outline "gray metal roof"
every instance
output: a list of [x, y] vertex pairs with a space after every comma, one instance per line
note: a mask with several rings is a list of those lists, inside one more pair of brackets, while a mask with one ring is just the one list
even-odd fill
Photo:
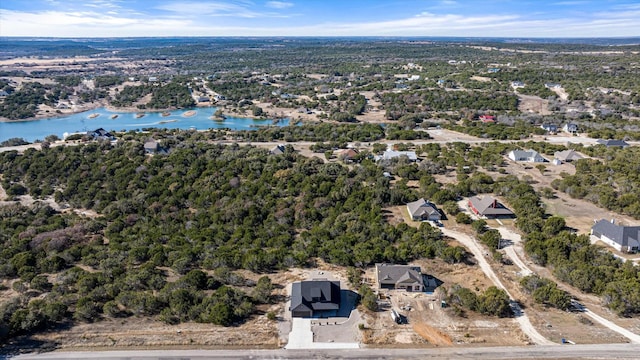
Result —
[[592, 233], [595, 233], [603, 235], [617, 243], [623, 246], [629, 246], [629, 242], [640, 242], [640, 226], [622, 226], [603, 219], [601, 219], [594, 224], [592, 228]]
[[629, 144], [622, 140], [609, 139], [609, 140], [600, 139], [596, 141], [598, 142], [596, 143], [604, 145], [608, 147], [624, 147], [629, 146]]

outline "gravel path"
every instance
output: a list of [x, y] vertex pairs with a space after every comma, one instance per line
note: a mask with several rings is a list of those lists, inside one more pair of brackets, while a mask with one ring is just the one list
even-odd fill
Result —
[[540, 334], [533, 326], [529, 318], [516, 301], [513, 300], [513, 297], [497, 276], [487, 261], [482, 250], [475, 240], [466, 234], [444, 228], [440, 229], [445, 236], [452, 237], [461, 243], [471, 251], [483, 271], [486, 275], [498, 288], [502, 289], [507, 293], [511, 300], [510, 305], [515, 315], [515, 319], [519, 324], [524, 334], [526, 334], [532, 342], [538, 345], [551, 345], [555, 344]]
[[[512, 260], [514, 264], [520, 268], [522, 274], [531, 274], [533, 273], [522, 261], [517, 252], [523, 253], [522, 244], [522, 240], [520, 234], [516, 233], [505, 227], [499, 227], [498, 229], [504, 239], [512, 240], [513, 244], [505, 249], [507, 256]], [[640, 344], [640, 335], [634, 333], [594, 313], [585, 307], [583, 307], [583, 313], [602, 325], [615, 332], [627, 338], [633, 343]]]

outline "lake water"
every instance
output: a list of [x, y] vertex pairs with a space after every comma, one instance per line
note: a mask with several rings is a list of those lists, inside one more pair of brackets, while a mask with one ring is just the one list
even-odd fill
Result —
[[[210, 119], [217, 107], [200, 107], [196, 108], [170, 111], [171, 115], [162, 117], [162, 112], [145, 112], [145, 116], [136, 119], [136, 113], [126, 112], [113, 112], [103, 108], [94, 109], [86, 112], [61, 117], [30, 121], [10, 122], [0, 122], [0, 142], [12, 138], [22, 138], [28, 141], [43, 140], [46, 136], [54, 134], [63, 139], [63, 133], [78, 133], [103, 128], [109, 131], [121, 131], [140, 130], [144, 128], [192, 129], [202, 130], [221, 128], [228, 128], [234, 130], [251, 130], [261, 126], [273, 125], [273, 120], [257, 120], [246, 118], [239, 118], [229, 117], [222, 121], [215, 121]], [[276, 126], [285, 126], [289, 124], [289, 119], [284, 119], [277, 122]], [[182, 116], [188, 111], [195, 111], [196, 115], [189, 117]], [[95, 114], [100, 114], [96, 117], [89, 118]], [[110, 118], [114, 115], [119, 115], [114, 119]]]

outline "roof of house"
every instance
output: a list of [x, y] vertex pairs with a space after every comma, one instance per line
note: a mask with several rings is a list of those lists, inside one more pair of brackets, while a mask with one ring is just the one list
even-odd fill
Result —
[[360, 154], [359, 153], [356, 149], [347, 148], [349, 149], [342, 149], [337, 151], [337, 155], [346, 159], [351, 159], [356, 157]]
[[513, 215], [513, 212], [505, 207], [500, 203], [494, 197], [490, 196], [478, 197], [480, 196], [474, 196], [468, 199], [474, 208], [482, 215], [494, 215], [492, 216], [501, 215]]
[[387, 284], [408, 283], [416, 283], [423, 284], [423, 280], [420, 268], [421, 267], [408, 265], [402, 265], [386, 264], [376, 264], [376, 271], [378, 282]]
[[546, 130], [549, 131], [556, 131], [558, 128], [558, 126], [554, 124], [543, 124], [542, 123], [541, 128]]
[[415, 161], [417, 160], [417, 156], [415, 152], [413, 151], [403, 151], [387, 150], [381, 155], [380, 159], [385, 160], [387, 160], [395, 158], [402, 156], [407, 156], [410, 160]]
[[624, 147], [629, 146], [629, 144], [622, 140], [608, 139], [609, 140], [601, 139], [600, 139], [596, 141], [598, 142], [596, 143], [601, 144], [609, 147], [613, 147], [617, 146], [620, 147]]
[[433, 203], [426, 201], [423, 197], [413, 202], [407, 203], [407, 207], [409, 212], [412, 217], [416, 217], [421, 216], [425, 214], [430, 215], [436, 213], [440, 214], [437, 208]]
[[640, 241], [640, 226], [622, 226], [606, 220], [602, 219], [593, 224], [592, 231], [603, 235], [617, 243], [623, 246], [629, 246], [629, 240], [635, 240], [636, 242]]
[[573, 150], [567, 150], [563, 151], [559, 151], [554, 153], [554, 158], [564, 161], [568, 161], [575, 160], [583, 159], [584, 157]]
[[147, 150], [157, 150], [159, 144], [157, 141], [153, 140], [149, 140], [144, 143], [144, 149]]
[[316, 311], [329, 310], [338, 310], [340, 305], [340, 281], [316, 280], [295, 282], [292, 285], [291, 310], [312, 310]]
[[279, 155], [284, 154], [285, 150], [285, 145], [280, 144], [278, 145], [277, 145], [273, 148], [270, 151], [271, 154], [275, 155]]
[[509, 153], [513, 153], [513, 154], [516, 159], [527, 158], [543, 158], [537, 151], [529, 149], [530, 150], [513, 150]]
[[94, 137], [95, 138], [112, 138], [115, 136], [114, 135], [102, 128], [99, 128], [93, 131], [88, 131], [87, 134]]

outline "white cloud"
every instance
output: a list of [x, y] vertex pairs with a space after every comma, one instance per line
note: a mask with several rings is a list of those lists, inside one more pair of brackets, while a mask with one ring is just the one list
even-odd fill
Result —
[[[127, 3], [114, 0], [93, 0], [92, 4], [104, 2], [115, 6], [106, 6], [103, 11], [91, 8], [70, 12], [55, 10], [31, 12], [0, 9], [0, 20], [3, 36], [101, 37], [126, 36], [345, 36], [431, 36], [536, 37], [615, 37], [640, 36], [640, 9], [632, 6], [600, 13], [592, 13], [589, 17], [575, 18], [534, 19], [531, 14], [522, 15], [510, 14], [486, 14], [478, 13], [473, 15], [443, 14], [424, 12], [405, 18], [381, 21], [329, 22], [310, 18], [306, 25], [286, 23], [273, 27], [262, 25], [262, 18], [287, 16], [282, 14], [257, 11], [251, 1], [225, 1], [205, 2], [183, 1], [163, 4], [144, 13], [137, 12], [131, 9], [116, 7]], [[226, 17], [233, 19], [234, 25], [217, 21], [207, 21], [212, 17]]]
[[199, 2], [185, 1], [183, 2], [174, 2], [160, 5], [155, 7], [155, 9], [168, 12], [175, 16], [186, 16], [193, 17], [197, 16], [218, 17], [258, 18], [271, 17], [287, 17], [289, 16], [272, 12], [260, 12], [253, 10], [254, 4], [248, 1], [224, 2], [226, 1], [206, 2]]
[[578, 0], [574, 1], [562, 1], [553, 3], [550, 5], [559, 6], [566, 6], [583, 5], [588, 3], [591, 1], [585, 1]]
[[285, 9], [294, 6], [294, 4], [290, 2], [276, 1], [269, 1], [264, 5], [267, 7], [278, 9]]

